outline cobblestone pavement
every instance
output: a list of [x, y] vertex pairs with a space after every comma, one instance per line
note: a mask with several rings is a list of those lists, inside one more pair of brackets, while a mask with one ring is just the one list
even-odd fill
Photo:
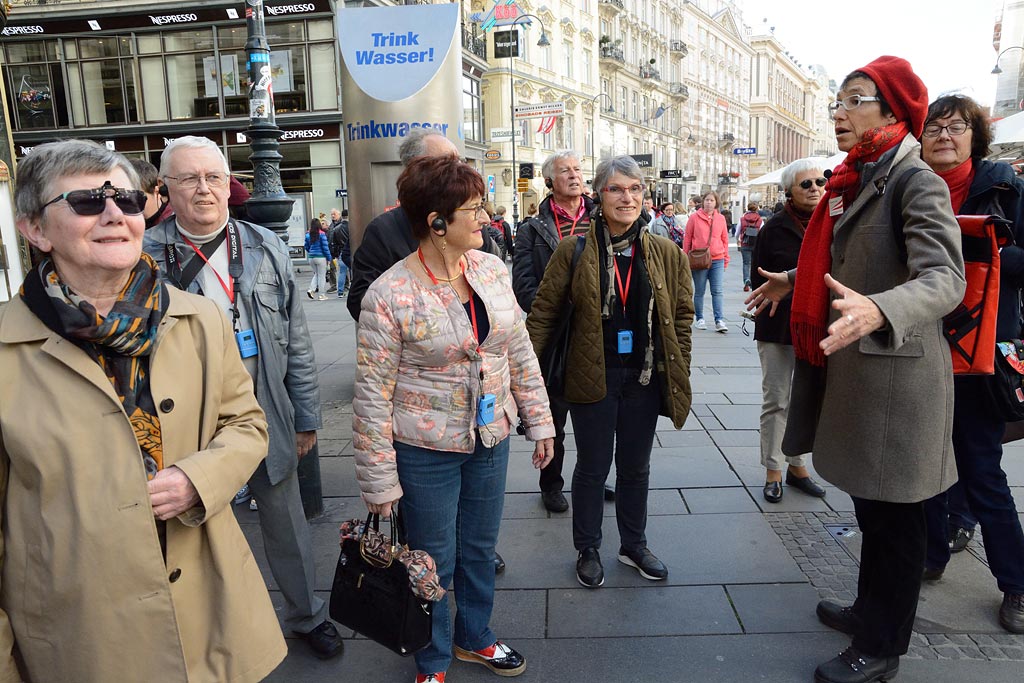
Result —
[[[851, 603], [856, 595], [858, 565], [844, 543], [829, 529], [838, 526], [848, 528], [846, 539], [856, 538], [856, 519], [850, 513], [819, 512], [815, 513], [775, 513], [764, 515], [821, 599], [830, 598]], [[1024, 635], [1010, 634], [983, 634], [971, 633], [925, 634], [914, 632], [907, 658], [924, 659], [965, 659], [995, 661], [1024, 661]], [[967, 550], [984, 562], [984, 552], [978, 533]]]

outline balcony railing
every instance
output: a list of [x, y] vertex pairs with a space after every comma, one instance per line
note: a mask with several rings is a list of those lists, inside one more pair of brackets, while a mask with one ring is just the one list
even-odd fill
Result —
[[642, 79], [648, 79], [660, 81], [661, 79], [659, 70], [654, 65], [640, 65], [639, 74]]
[[680, 40], [669, 40], [669, 46], [670, 52], [680, 54], [685, 57], [688, 53], [688, 46], [684, 41]]
[[674, 82], [669, 85], [669, 92], [674, 97], [685, 99], [689, 96], [688, 88], [685, 84]]
[[614, 12], [619, 12], [624, 11], [625, 7], [623, 0], [600, 0], [599, 4], [602, 7], [606, 7], [610, 9]]
[[470, 31], [463, 25], [462, 32], [462, 47], [483, 60], [487, 60], [486, 47], [486, 40], [476, 35], [474, 31]]
[[622, 48], [609, 45], [605, 45], [600, 47], [600, 58], [613, 60], [620, 63], [625, 63], [624, 53]]

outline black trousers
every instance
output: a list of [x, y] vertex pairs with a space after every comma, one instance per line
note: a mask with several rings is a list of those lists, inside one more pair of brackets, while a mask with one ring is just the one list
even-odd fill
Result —
[[564, 484], [562, 473], [565, 450], [565, 427], [569, 410], [569, 404], [562, 397], [550, 397], [550, 407], [556, 432], [554, 440], [554, 454], [548, 466], [540, 470], [539, 484], [541, 492], [562, 491]]
[[911, 503], [891, 503], [853, 497], [857, 521], [862, 535], [862, 546], [857, 598], [853, 607], [863, 626], [854, 636], [853, 646], [867, 655], [880, 657], [899, 656], [908, 650], [918, 603], [926, 552], [927, 534], [923, 502]]

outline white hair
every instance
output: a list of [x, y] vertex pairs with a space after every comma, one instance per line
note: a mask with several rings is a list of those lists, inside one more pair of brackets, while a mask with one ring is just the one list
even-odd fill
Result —
[[170, 170], [170, 160], [172, 155], [180, 149], [204, 149], [216, 152], [222, 160], [225, 173], [230, 173], [228, 162], [221, 148], [214, 142], [208, 138], [199, 136], [186, 135], [172, 140], [166, 146], [161, 156], [159, 173], [162, 178], [166, 177]]
[[797, 176], [803, 173], [814, 170], [820, 173], [824, 171], [820, 160], [812, 158], [804, 158], [792, 162], [783, 169], [781, 176], [780, 183], [783, 189], [787, 191], [791, 190]]

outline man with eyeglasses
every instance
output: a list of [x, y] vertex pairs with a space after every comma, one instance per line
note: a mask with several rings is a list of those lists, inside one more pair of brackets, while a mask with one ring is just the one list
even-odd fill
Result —
[[[540, 204], [537, 216], [524, 220], [518, 228], [513, 261], [513, 288], [520, 306], [525, 312], [529, 313], [545, 270], [552, 255], [562, 239], [571, 235], [584, 234], [589, 230], [594, 202], [584, 194], [585, 185], [579, 155], [574, 151], [562, 151], [549, 156], [542, 165], [542, 173], [546, 187], [552, 192]], [[540, 485], [542, 501], [546, 509], [553, 512], [565, 512], [570, 505], [562, 492], [564, 482], [562, 474], [565, 434], [564, 429], [568, 414], [569, 405], [562, 397], [549, 396], [556, 432], [554, 445], [555, 455], [551, 462], [540, 474]]]
[[339, 656], [344, 645], [336, 628], [327, 618], [328, 605], [314, 593], [315, 573], [311, 536], [300, 497], [297, 473], [298, 461], [316, 445], [316, 432], [322, 425], [314, 355], [287, 248], [279, 237], [262, 226], [229, 217], [228, 203], [230, 192], [228, 164], [220, 148], [206, 137], [185, 136], [173, 140], [162, 153], [160, 174], [167, 186], [175, 214], [147, 231], [143, 248], [159, 265], [167, 284], [208, 297], [219, 304], [231, 321], [243, 363], [253, 379], [256, 396], [266, 415], [270, 436], [269, 453], [248, 482], [256, 497], [267, 562], [284, 598], [283, 624], [303, 638], [319, 658]]

